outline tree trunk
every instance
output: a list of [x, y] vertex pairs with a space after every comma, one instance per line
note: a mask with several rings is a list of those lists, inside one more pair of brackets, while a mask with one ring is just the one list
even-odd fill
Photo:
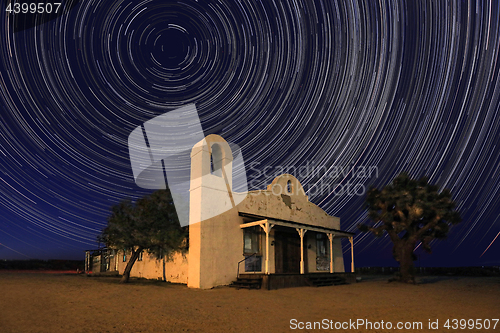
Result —
[[166, 282], [166, 272], [165, 268], [166, 264], [165, 261], [165, 257], [164, 255], [162, 260], [163, 262], [163, 281]]
[[127, 264], [121, 279], [120, 282], [121, 283], [127, 283], [129, 282], [130, 274], [132, 268], [134, 264], [139, 256], [140, 252], [143, 250], [140, 246], [136, 251], [132, 250], [132, 254], [130, 259], [128, 263]]
[[415, 274], [413, 262], [413, 253], [415, 244], [411, 243], [402, 242], [394, 247], [394, 251], [397, 256], [396, 259], [400, 264], [400, 272], [399, 281], [405, 283], [415, 283], [415, 278], [414, 274]]

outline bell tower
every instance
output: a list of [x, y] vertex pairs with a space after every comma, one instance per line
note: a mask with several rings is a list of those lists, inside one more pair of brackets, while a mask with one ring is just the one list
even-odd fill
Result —
[[211, 134], [199, 142], [193, 148], [191, 154], [190, 206], [189, 215], [189, 221], [190, 225], [198, 223], [223, 213], [234, 207], [234, 201], [232, 193], [232, 164], [233, 160], [232, 153], [230, 146], [221, 136]]
[[189, 213], [189, 257], [188, 286], [195, 288], [208, 288], [214, 285], [215, 281], [220, 273], [216, 270], [222, 266], [217, 262], [223, 258], [220, 252], [227, 247], [225, 243], [236, 241], [227, 237], [228, 220], [226, 215], [235, 213], [235, 204], [232, 191], [232, 170], [233, 158], [231, 149], [228, 143], [219, 135], [209, 135], [194, 146], [191, 152], [190, 206]]

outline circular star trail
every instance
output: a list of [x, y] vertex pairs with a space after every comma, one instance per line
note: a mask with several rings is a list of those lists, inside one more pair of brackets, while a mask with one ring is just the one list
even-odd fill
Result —
[[[453, 228], [447, 241], [432, 244], [437, 253], [427, 258], [429, 264], [449, 260], [458, 266], [499, 263], [493, 255], [500, 245], [493, 240], [500, 231], [499, 190], [500, 87], [499, 72], [500, 4], [492, 2], [299, 1], [158, 1], [89, 0], [65, 4], [75, 6], [61, 16], [26, 29], [16, 29], [13, 15], [1, 16], [0, 61], [1, 110], [0, 117], [0, 244], [0, 257], [81, 257], [81, 249], [96, 247], [96, 235], [105, 226], [110, 206], [125, 198], [135, 199], [150, 192], [135, 186], [128, 154], [127, 139], [132, 130], [146, 121], [185, 104], [196, 103], [205, 134], [217, 133], [242, 148], [251, 189], [264, 188], [282, 170], [298, 176], [311, 200], [332, 215], [340, 216], [342, 229], [354, 231], [357, 224], [367, 220], [362, 189], [387, 184], [402, 170], [414, 177], [429, 176], [430, 182], [451, 190], [465, 221]], [[355, 239], [357, 262], [367, 265], [392, 264], [389, 239], [360, 234]], [[358, 185], [356, 194], [339, 191], [350, 185]]]

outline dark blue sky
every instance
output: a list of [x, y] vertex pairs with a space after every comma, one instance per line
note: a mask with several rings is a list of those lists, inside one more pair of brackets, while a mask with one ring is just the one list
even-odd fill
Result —
[[[341, 219], [342, 230], [356, 231], [356, 225], [366, 220], [363, 189], [387, 184], [402, 170], [414, 177], [429, 176], [430, 182], [451, 189], [464, 221], [452, 229], [447, 240], [433, 243], [434, 254], [421, 256], [421, 265], [447, 266], [499, 264], [500, 234], [500, 146], [500, 59], [500, 2], [444, 2], [304, 1], [138, 1], [69, 1], [59, 17], [37, 17], [41, 25], [29, 23], [36, 17], [21, 13], [1, 16], [0, 23], [0, 258], [83, 258], [83, 249], [96, 248], [96, 235], [105, 226], [110, 206], [125, 198], [138, 198], [150, 192], [135, 186], [128, 155], [127, 140], [131, 131], [146, 121], [185, 104], [196, 103], [205, 134], [215, 133], [242, 147], [251, 189], [264, 189], [277, 171], [294, 169], [312, 201]], [[354, 238], [357, 266], [393, 265], [390, 240], [361, 234]], [[335, 171], [371, 169], [378, 171], [366, 176], [353, 171], [345, 176]], [[340, 190], [356, 184], [359, 195]]]

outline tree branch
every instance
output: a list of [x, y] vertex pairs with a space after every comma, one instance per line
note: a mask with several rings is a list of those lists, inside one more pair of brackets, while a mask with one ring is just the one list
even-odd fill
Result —
[[424, 233], [430, 229], [434, 228], [441, 219], [441, 217], [440, 216], [436, 216], [433, 220], [429, 222], [423, 227], [416, 232], [412, 237], [415, 241], [419, 240], [424, 234]]

